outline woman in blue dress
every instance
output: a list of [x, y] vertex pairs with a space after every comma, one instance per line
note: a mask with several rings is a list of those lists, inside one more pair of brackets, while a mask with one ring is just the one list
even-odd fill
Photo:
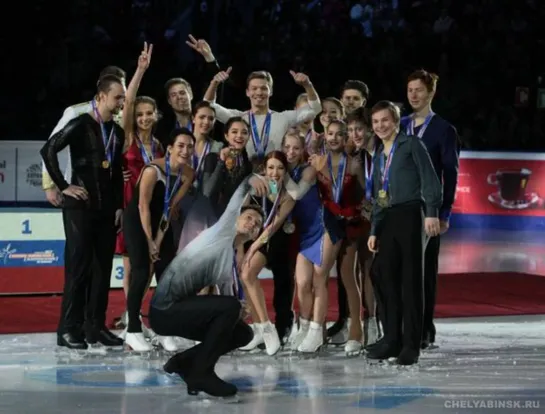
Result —
[[300, 352], [314, 353], [323, 345], [324, 335], [323, 328], [327, 312], [328, 302], [328, 277], [337, 255], [343, 233], [334, 216], [324, 208], [320, 197], [316, 180], [316, 170], [311, 166], [303, 162], [305, 153], [305, 144], [303, 136], [289, 134], [284, 137], [283, 149], [289, 164], [291, 177], [300, 187], [309, 187], [301, 192], [306, 193], [296, 204], [292, 214], [292, 218], [299, 231], [300, 240], [295, 272], [300, 313], [299, 322], [299, 329], [290, 346]]

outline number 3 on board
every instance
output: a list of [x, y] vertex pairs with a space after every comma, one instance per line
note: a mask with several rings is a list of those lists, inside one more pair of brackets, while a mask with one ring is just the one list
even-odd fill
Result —
[[22, 234], [26, 234], [27, 235], [32, 234], [31, 223], [30, 219], [25, 219], [27, 220], [22, 221]]

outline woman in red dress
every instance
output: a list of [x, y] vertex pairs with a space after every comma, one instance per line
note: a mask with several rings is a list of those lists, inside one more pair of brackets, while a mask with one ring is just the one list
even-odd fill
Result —
[[[136, 71], [127, 89], [122, 120], [122, 125], [125, 132], [125, 138], [123, 158], [124, 178], [124, 209], [133, 197], [135, 187], [143, 167], [156, 158], [163, 157], [164, 151], [159, 141], [152, 136], [152, 130], [157, 121], [157, 105], [153, 98], [145, 96], [136, 97], [143, 75], [149, 66], [153, 47], [145, 45], [139, 59]], [[124, 269], [123, 285], [125, 296], [127, 295], [130, 279], [130, 266], [125, 245], [123, 231], [117, 235], [115, 254], [122, 256]], [[116, 325], [120, 328], [126, 327], [126, 312]]]
[[361, 165], [358, 160], [346, 154], [345, 147], [347, 136], [346, 124], [339, 120], [332, 120], [326, 129], [325, 138], [327, 151], [325, 155], [312, 157], [312, 164], [318, 172], [318, 182], [322, 201], [326, 209], [336, 217], [339, 224], [344, 231], [343, 238], [337, 258], [337, 275], [341, 277], [347, 293], [349, 313], [352, 317], [349, 332], [349, 337], [345, 347], [345, 352], [349, 357], [360, 353], [363, 346], [363, 335], [361, 323], [362, 309], [360, 290], [354, 269], [357, 250], [357, 241], [365, 231], [365, 225], [361, 215], [361, 204], [365, 182]]
[[360, 107], [348, 115], [346, 120], [348, 128], [348, 136], [351, 149], [346, 150], [354, 157], [359, 159], [364, 170], [366, 181], [366, 196], [362, 204], [362, 215], [365, 222], [365, 232], [359, 240], [358, 245], [357, 275], [362, 281], [362, 293], [364, 301], [365, 318], [364, 325], [366, 345], [372, 344], [376, 342], [378, 338], [378, 326], [375, 314], [375, 302], [373, 286], [371, 280], [371, 266], [373, 259], [373, 254], [368, 249], [367, 244], [370, 228], [370, 223], [372, 203], [371, 197], [372, 191], [372, 167], [374, 152], [376, 144], [376, 139], [371, 129], [369, 118], [364, 108]]

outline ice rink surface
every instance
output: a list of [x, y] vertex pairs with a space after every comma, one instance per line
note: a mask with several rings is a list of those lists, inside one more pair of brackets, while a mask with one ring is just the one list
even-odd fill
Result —
[[190, 413], [253, 414], [434, 413], [545, 413], [545, 316], [443, 319], [437, 322], [438, 348], [424, 351], [418, 366], [403, 368], [390, 364], [369, 363], [364, 357], [346, 358], [342, 348], [328, 348], [314, 359], [302, 359], [286, 350], [273, 358], [262, 353], [229, 355], [221, 359], [217, 369], [218, 374], [239, 386], [239, 402], [233, 403], [188, 396], [182, 379], [164, 374], [161, 367], [169, 355], [159, 351], [146, 355], [140, 355], [119, 350], [94, 349], [80, 352], [56, 348], [54, 334], [9, 335], [0, 336], [0, 413], [13, 414], [53, 414], [57, 413], [106, 414], [161, 414]]

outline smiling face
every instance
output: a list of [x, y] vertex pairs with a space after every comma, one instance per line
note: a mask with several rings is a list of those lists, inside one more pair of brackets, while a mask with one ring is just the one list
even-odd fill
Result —
[[347, 89], [343, 91], [341, 100], [344, 105], [347, 112], [350, 113], [356, 109], [366, 104], [366, 102], [360, 90], [354, 89]]
[[348, 137], [355, 145], [358, 149], [363, 146], [365, 139], [366, 133], [366, 129], [363, 123], [356, 121], [348, 123]]
[[171, 163], [188, 164], [192, 162], [191, 158], [194, 152], [194, 144], [193, 139], [190, 135], [181, 134], [176, 137], [173, 145], [169, 145], [167, 149], [169, 153]]
[[143, 102], [136, 105], [135, 110], [135, 116], [137, 128], [142, 131], [149, 131], [153, 126], [157, 120], [157, 116], [156, 109], [151, 103]]
[[288, 163], [292, 165], [300, 162], [303, 157], [305, 148], [302, 144], [301, 139], [298, 135], [292, 134], [287, 134], [284, 140], [283, 151], [286, 156]]
[[243, 122], [233, 122], [230, 126], [226, 135], [225, 134], [225, 138], [231, 148], [238, 150], [242, 150], [246, 145], [248, 141], [249, 137], [249, 130], [247, 125]]
[[100, 102], [103, 102], [106, 108], [112, 115], [116, 115], [122, 110], [125, 100], [125, 95], [126, 91], [125, 86], [121, 83], [116, 82], [112, 82], [107, 92], [100, 92], [98, 97]]
[[330, 101], [324, 100], [322, 104], [322, 111], [319, 117], [320, 122], [324, 129], [325, 130], [330, 123], [335, 120], [342, 120], [342, 111], [336, 103]]
[[267, 80], [259, 78], [254, 78], [249, 81], [246, 93], [251, 102], [251, 106], [257, 108], [262, 108], [267, 107], [269, 103], [269, 99], [271, 92], [270, 86]]
[[237, 219], [236, 226], [237, 233], [246, 236], [253, 241], [259, 233], [263, 225], [263, 218], [261, 214], [254, 209], [248, 208], [243, 211]]
[[346, 137], [346, 132], [341, 124], [333, 123], [328, 126], [325, 136], [327, 146], [330, 151], [335, 152], [340, 152], [344, 150], [344, 148]]
[[191, 113], [191, 101], [192, 97], [188, 87], [182, 83], [178, 83], [173, 85], [169, 88], [168, 95], [168, 102], [174, 111], [178, 113]]
[[197, 135], [202, 135], [206, 136], [210, 133], [214, 125], [215, 121], [215, 114], [214, 110], [208, 107], [203, 107], [198, 110], [193, 119], [194, 125], [194, 130]]
[[372, 121], [373, 131], [377, 136], [381, 140], [389, 139], [396, 131], [399, 125], [396, 123], [392, 114], [388, 109], [383, 109], [372, 114]]
[[273, 158], [269, 158], [266, 164], [266, 176], [270, 179], [274, 180], [278, 183], [281, 183], [285, 176], [286, 170], [283, 164], [280, 160]]

